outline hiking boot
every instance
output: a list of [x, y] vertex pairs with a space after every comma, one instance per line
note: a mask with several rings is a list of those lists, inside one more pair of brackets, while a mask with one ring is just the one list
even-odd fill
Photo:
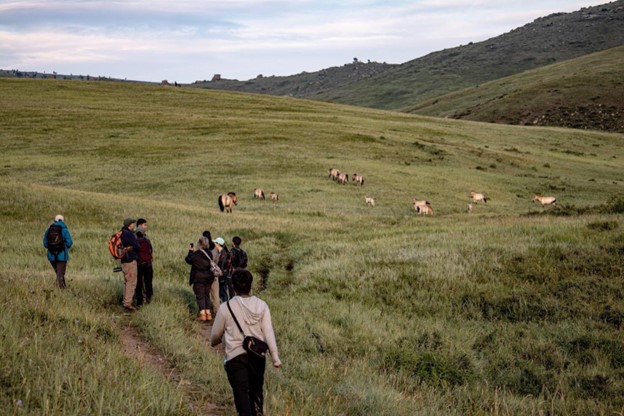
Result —
[[212, 319], [211, 311], [209, 310], [205, 310], [206, 314], [206, 318], [205, 320], [207, 321], [211, 321]]
[[124, 309], [129, 312], [132, 312], [138, 310], [132, 305], [127, 305], [129, 306], [124, 306]]
[[206, 310], [201, 310], [199, 314], [198, 320], [199, 319], [200, 321], [204, 321], [208, 320], [206, 318]]

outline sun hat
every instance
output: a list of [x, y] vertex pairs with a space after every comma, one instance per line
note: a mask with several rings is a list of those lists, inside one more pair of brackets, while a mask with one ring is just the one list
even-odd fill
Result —
[[213, 243], [223, 246], [225, 245], [225, 241], [222, 237], [218, 237], [212, 241], [215, 242]]
[[64, 219], [63, 215], [59, 214], [55, 216], [54, 221], [64, 221]]

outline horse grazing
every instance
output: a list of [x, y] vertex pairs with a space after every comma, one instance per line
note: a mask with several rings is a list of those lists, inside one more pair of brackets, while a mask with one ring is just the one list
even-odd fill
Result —
[[489, 198], [488, 198], [482, 193], [470, 192], [471, 198], [474, 203], [482, 202], [486, 203]]
[[338, 177], [337, 182], [340, 184], [347, 184], [348, 182], [348, 174], [344, 173], [340, 173]]
[[218, 199], [218, 203], [221, 211], [222, 212], [232, 213], [232, 207], [233, 205], [237, 205], [237, 197], [235, 193], [234, 192], [230, 192], [226, 195], [219, 195]]
[[419, 207], [424, 206], [430, 206], [430, 202], [429, 202], [425, 200], [418, 200], [415, 198], [413, 198], [413, 204], [414, 208], [418, 213], [419, 211]]
[[254, 199], [260, 199], [265, 200], [265, 195], [264, 191], [260, 188], [256, 188], [254, 191]]
[[416, 212], [420, 215], [434, 215], [434, 213], [433, 208], [429, 205], [420, 205], [416, 207]]
[[533, 200], [539, 202], [542, 206], [549, 205], [557, 205], [556, 202], [556, 198], [551, 196], [546, 196], [534, 195]]
[[278, 201], [279, 198], [277, 193], [271, 191], [270, 193], [270, 197], [271, 201]]
[[364, 180], [363, 176], [356, 173], [354, 173], [352, 177], [352, 180], [361, 186], [363, 185], [364, 181]]
[[335, 168], [330, 168], [328, 171], [329, 174], [328, 177], [335, 181], [339, 179], [338, 178], [341, 173], [339, 169]]
[[365, 202], [367, 206], [375, 206], [375, 198], [367, 196], [365, 196]]

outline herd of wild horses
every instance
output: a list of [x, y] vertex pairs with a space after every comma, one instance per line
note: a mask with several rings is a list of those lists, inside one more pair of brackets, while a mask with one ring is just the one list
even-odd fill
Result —
[[[221, 212], [232, 213], [232, 205], [237, 205], [237, 197], [235, 192], [229, 192], [218, 197], [218, 202]], [[433, 215], [434, 211], [429, 201], [413, 198], [412, 204], [416, 212], [421, 215]], [[339, 184], [347, 184], [349, 180], [349, 175], [336, 168], [330, 168], [328, 171], [328, 177]], [[484, 193], [470, 192], [470, 198], [471, 202], [467, 204], [467, 212], [471, 213], [473, 209], [473, 203], [486, 203], [490, 199]], [[534, 195], [533, 201], [538, 202], [543, 206], [550, 205], [556, 206], [556, 198], [552, 196], [548, 196]], [[260, 188], [256, 188], [253, 195], [254, 199], [266, 200], [264, 190]], [[351, 176], [356, 185], [364, 186], [364, 176], [355, 173]], [[376, 198], [369, 196], [365, 196], [365, 204], [372, 207], [375, 206]], [[279, 201], [278, 194], [271, 191], [269, 195], [271, 201]]]

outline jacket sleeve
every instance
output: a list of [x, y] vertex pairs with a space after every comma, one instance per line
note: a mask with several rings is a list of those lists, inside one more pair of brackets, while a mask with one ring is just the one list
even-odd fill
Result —
[[185, 258], [186, 263], [193, 265], [192, 254], [195, 253], [191, 250], [190, 249], [186, 257]]
[[277, 346], [274, 331], [272, 325], [271, 316], [269, 308], [267, 307], [262, 319], [262, 332], [265, 337], [265, 341], [269, 347], [269, 351], [274, 365], [281, 365]]
[[66, 248], [68, 249], [72, 247], [73, 243], [69, 230], [67, 227], [63, 227], [62, 232], [65, 245]]
[[49, 228], [47, 228], [44, 234], [43, 239], [43, 245], [46, 249], [48, 248], [47, 235], [48, 237]]
[[225, 330], [225, 321], [224, 312], [225, 308], [220, 307], [217, 312], [211, 331], [210, 338], [210, 343], [213, 347], [221, 343]]

